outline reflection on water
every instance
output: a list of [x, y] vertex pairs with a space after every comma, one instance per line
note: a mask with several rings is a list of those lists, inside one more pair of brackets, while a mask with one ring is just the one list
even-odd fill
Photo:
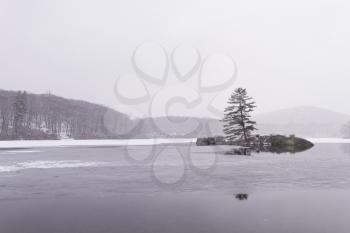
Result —
[[345, 143], [341, 145], [341, 148], [344, 153], [350, 156], [350, 144]]
[[303, 152], [308, 150], [312, 148], [297, 148], [293, 146], [281, 147], [273, 147], [263, 146], [261, 147], [255, 147], [249, 148], [245, 147], [237, 148], [233, 148], [225, 152], [226, 155], [244, 155], [249, 156], [253, 154], [251, 153], [261, 153], [261, 152], [278, 154], [287, 153], [291, 153], [291, 154]]
[[250, 156], [251, 154], [252, 149], [250, 148], [245, 148], [241, 147], [243, 148], [234, 148], [225, 152], [226, 155], [243, 155]]
[[[190, 153], [178, 153], [187, 150], [188, 146], [166, 150], [160, 150], [165, 152], [155, 157], [151, 160], [143, 160], [145, 151], [153, 151], [144, 146], [132, 146], [132, 157], [138, 159], [144, 163], [130, 163], [125, 157], [124, 148], [120, 147], [102, 148], [63, 148], [41, 149], [40, 153], [14, 153], [0, 155], [0, 184], [11, 188], [0, 190], [0, 200], [4, 198], [20, 198], [28, 196], [32, 193], [40, 193], [44, 196], [60, 193], [89, 192], [154, 192], [166, 190], [187, 191], [208, 190], [233, 193], [239, 193], [243, 190], [298, 189], [311, 188], [350, 188], [350, 156], [345, 156], [350, 146], [338, 144], [318, 144], [311, 149], [294, 155], [290, 154], [277, 155], [269, 152], [262, 153], [257, 156], [227, 156], [222, 152], [232, 149], [232, 146], [214, 147], [202, 147], [192, 146]], [[164, 184], [175, 184], [170, 188], [164, 188]], [[36, 164], [32, 161], [45, 161], [45, 164]], [[52, 180], [54, 176], [60, 176], [60, 179]], [[178, 180], [182, 182], [173, 182]]]
[[[103, 233], [212, 233], [216, 232], [227, 233], [341, 233], [349, 233], [350, 225], [349, 221], [350, 211], [349, 192], [342, 190], [327, 190], [329, 191], [282, 192], [256, 193], [253, 198], [246, 202], [233, 200], [232, 195], [225, 195], [219, 192], [215, 193], [196, 192], [170, 193], [158, 193], [150, 195], [138, 194], [109, 195], [105, 196], [99, 195], [88, 195], [78, 194], [74, 197], [63, 197], [51, 199], [37, 199], [0, 202], [0, 219], [1, 233]], [[246, 196], [242, 195], [243, 201]]]
[[[51, 233], [74, 232], [94, 233], [98, 232], [113, 233], [201, 232], [257, 233], [306, 232], [310, 233], [329, 232], [349, 232], [350, 203], [348, 199], [350, 192], [350, 155], [350, 144], [317, 144], [314, 148], [294, 155], [278, 155], [268, 152], [255, 156], [225, 156], [221, 151], [230, 150], [230, 146], [216, 147], [191, 147], [190, 160], [175, 149], [163, 150], [164, 154], [152, 169], [152, 160], [145, 159], [145, 151], [153, 151], [147, 146], [132, 146], [130, 155], [139, 162], [132, 163], [125, 159], [124, 149], [120, 147], [86, 148], [43, 148], [40, 153], [13, 153], [0, 155], [0, 163], [2, 167], [20, 166], [28, 168], [0, 172], [0, 233], [7, 233]], [[151, 174], [155, 174], [157, 179], [170, 182], [177, 177], [181, 177], [183, 171], [184, 177], [174, 191], [165, 190], [153, 180]], [[87, 165], [92, 162], [98, 162], [98, 166], [77, 167], [77, 162]], [[189, 147], [182, 146], [184, 151]], [[218, 153], [213, 148], [220, 149]], [[32, 161], [45, 161], [39, 163]]]

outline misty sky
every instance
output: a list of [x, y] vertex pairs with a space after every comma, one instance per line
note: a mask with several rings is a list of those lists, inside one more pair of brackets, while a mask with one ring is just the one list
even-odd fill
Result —
[[[199, 50], [203, 57], [212, 54], [230, 54], [237, 63], [238, 75], [233, 87], [220, 92], [222, 100], [215, 106], [219, 109], [224, 108], [227, 96], [234, 87], [245, 86], [258, 103], [258, 112], [264, 112], [301, 105], [312, 105], [350, 114], [350, 105], [346, 103], [350, 96], [350, 26], [350, 2], [345, 0], [296, 0], [292, 1], [270, 0], [213, 1], [205, 0], [179, 0], [175, 1], [157, 0], [130, 0], [126, 1], [110, 0], [41, 0], [0, 0], [0, 67], [1, 89], [18, 90], [26, 90], [36, 93], [44, 93], [50, 90], [54, 94], [70, 98], [81, 99], [106, 105], [125, 112], [131, 111], [137, 107], [133, 105], [121, 105], [116, 98], [114, 87], [117, 78], [121, 75], [134, 73], [131, 57], [135, 47], [145, 42], [161, 44], [169, 52], [178, 45], [191, 45]], [[155, 74], [163, 61], [158, 61], [157, 54], [146, 50], [142, 61], [147, 69], [155, 69]], [[139, 93], [132, 81], [122, 84], [125, 95]], [[223, 76], [227, 74], [223, 65], [218, 63], [213, 66], [218, 72], [208, 71], [212, 75]], [[179, 54], [179, 64], [185, 66], [194, 60], [184, 52], [183, 60]], [[171, 114], [181, 115], [185, 112], [180, 105], [170, 110]], [[204, 110], [191, 110], [186, 114], [205, 116]], [[153, 111], [154, 115], [162, 115], [165, 109], [160, 105]], [[173, 93], [178, 96], [182, 92], [180, 87], [174, 84]]]

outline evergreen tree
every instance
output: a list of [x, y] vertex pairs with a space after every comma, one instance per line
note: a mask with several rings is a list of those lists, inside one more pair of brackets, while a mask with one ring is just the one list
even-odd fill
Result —
[[256, 122], [251, 120], [251, 113], [255, 107], [255, 103], [252, 98], [247, 95], [246, 89], [242, 88], [237, 88], [231, 95], [228, 101], [228, 107], [226, 107], [224, 117], [222, 121], [224, 122], [224, 132], [226, 136], [227, 141], [231, 143], [238, 140], [244, 140], [245, 143], [248, 143], [251, 135], [254, 130], [256, 130], [255, 126]]
[[24, 124], [25, 118], [27, 111], [27, 97], [26, 92], [21, 92], [19, 91], [16, 96], [14, 104], [14, 124], [13, 122], [14, 138], [17, 139], [22, 139], [25, 134], [25, 129]]

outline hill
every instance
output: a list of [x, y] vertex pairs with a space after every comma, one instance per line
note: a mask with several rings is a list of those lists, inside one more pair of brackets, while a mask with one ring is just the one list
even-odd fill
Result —
[[[136, 119], [130, 119], [127, 115], [107, 107], [79, 100], [69, 99], [64, 98], [50, 94], [37, 94], [25, 93], [23, 98], [23, 92], [10, 91], [0, 90], [0, 140], [12, 140], [21, 139], [30, 140], [71, 138], [76, 139], [102, 139], [125, 138], [144, 138], [167, 137], [200, 137], [222, 134], [219, 121], [210, 118], [180, 117], [176, 116]], [[18, 110], [18, 106], [23, 102], [25, 109], [22, 113]]]
[[305, 137], [342, 137], [341, 129], [345, 123], [350, 120], [350, 115], [345, 114], [332, 111], [327, 109], [309, 106], [303, 106], [299, 107], [284, 109], [268, 113], [258, 115], [254, 118], [258, 123], [259, 133], [264, 134], [269, 134], [273, 133], [278, 134], [294, 134]]
[[222, 135], [222, 130], [221, 123], [217, 119], [207, 118], [190, 117], [172, 116], [164, 117], [148, 118], [140, 119], [139, 123], [141, 126], [137, 132], [139, 136], [150, 138], [151, 137], [202, 137]]
[[71, 138], [79, 139], [100, 138], [118, 138], [122, 136], [114, 132], [124, 132], [126, 127], [133, 123], [127, 115], [116, 111], [104, 106], [78, 100], [67, 99], [49, 94], [34, 94], [0, 90], [0, 140], [23, 139], [48, 139]]
[[[350, 122], [350, 115], [345, 114], [332, 111], [327, 109], [309, 106], [303, 106], [299, 107], [284, 109], [262, 114], [257, 114], [254, 118], [257, 122], [258, 133], [262, 135], [277, 134], [287, 135], [294, 134], [303, 137], [340, 137], [344, 136], [341, 130], [345, 123]], [[163, 118], [152, 119], [159, 124], [165, 131], [179, 135], [184, 133], [190, 129], [194, 128], [195, 123], [199, 122], [202, 128], [200, 130], [192, 132], [192, 136], [202, 137], [223, 135], [222, 128], [222, 124], [218, 119], [204, 118], [191, 118], [184, 124], [172, 125], [167, 123], [167, 121]], [[176, 119], [180, 117], [170, 117], [170, 119]], [[149, 134], [153, 131], [149, 130]]]
[[[173, 137], [203, 137], [223, 135], [221, 123], [218, 119], [174, 116], [137, 119], [130, 119], [127, 115], [107, 107], [83, 101], [64, 98], [49, 94], [25, 94], [25, 112], [20, 113], [21, 105], [18, 92], [0, 90], [0, 140], [25, 139], [58, 139], [63, 138], [86, 139], [136, 138]], [[263, 135], [272, 134], [282, 134], [286, 135], [293, 134], [304, 137], [341, 137], [341, 127], [350, 120], [350, 115], [316, 107], [303, 106], [275, 111], [268, 113], [256, 115], [253, 119], [257, 121], [258, 133]]]

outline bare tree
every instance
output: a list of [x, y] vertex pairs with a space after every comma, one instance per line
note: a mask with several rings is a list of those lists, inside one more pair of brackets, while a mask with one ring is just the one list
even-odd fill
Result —
[[14, 107], [14, 118], [13, 133], [14, 139], [23, 139], [23, 138], [25, 134], [25, 129], [24, 124], [27, 111], [27, 96], [26, 92], [18, 92], [15, 98]]

